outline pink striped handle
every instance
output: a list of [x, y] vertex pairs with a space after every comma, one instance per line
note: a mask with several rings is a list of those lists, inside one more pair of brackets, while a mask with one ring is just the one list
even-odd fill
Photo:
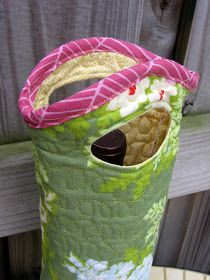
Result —
[[[199, 78], [198, 74], [171, 60], [165, 59], [148, 51], [143, 48], [131, 43], [116, 39], [103, 37], [93, 37], [69, 42], [54, 50], [38, 63], [28, 78], [25, 85], [20, 94], [19, 99], [19, 107], [25, 121], [30, 126], [34, 128], [44, 128], [60, 124], [68, 120], [78, 117], [94, 110], [106, 103], [134, 84], [138, 83], [144, 78], [148, 76], [155, 75], [164, 77], [179, 83], [191, 91], [197, 87]], [[74, 58], [88, 53], [97, 52], [110, 52], [119, 53], [129, 57], [135, 60], [137, 64], [131, 67], [115, 73], [105, 78], [83, 90], [65, 99], [48, 106], [35, 110], [32, 106], [40, 86], [45, 79], [62, 64]]]

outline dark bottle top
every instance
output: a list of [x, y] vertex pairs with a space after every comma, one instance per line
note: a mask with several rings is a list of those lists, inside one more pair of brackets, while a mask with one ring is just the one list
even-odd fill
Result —
[[114, 130], [105, 135], [94, 142], [91, 147], [92, 154], [96, 157], [106, 162], [118, 165], [123, 165], [123, 161], [126, 151], [127, 144], [126, 143], [126, 138], [124, 134], [119, 130]]

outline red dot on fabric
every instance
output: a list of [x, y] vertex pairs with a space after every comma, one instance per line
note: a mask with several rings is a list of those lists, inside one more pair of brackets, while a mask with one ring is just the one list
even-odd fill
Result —
[[160, 100], [164, 99], [163, 98], [164, 92], [165, 94], [164, 90], [162, 90], [159, 92], [160, 96]]
[[134, 85], [130, 87], [129, 90], [129, 95], [134, 95], [136, 90], [136, 86]]

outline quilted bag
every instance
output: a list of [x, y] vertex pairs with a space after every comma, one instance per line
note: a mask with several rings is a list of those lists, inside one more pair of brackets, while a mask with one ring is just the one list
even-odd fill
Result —
[[[36, 176], [39, 188], [42, 237], [42, 265], [41, 280], [68, 280], [72, 279], [85, 280], [148, 280], [161, 220], [167, 200], [168, 188], [179, 143], [178, 134], [179, 134], [183, 100], [188, 93], [196, 88], [198, 83], [198, 74], [173, 61], [158, 56], [134, 44], [111, 38], [93, 37], [69, 42], [54, 50], [38, 63], [27, 80], [19, 98], [19, 107], [23, 117], [30, 129], [32, 139]], [[112, 131], [119, 131], [126, 138], [126, 148], [121, 165], [104, 161], [92, 153], [92, 145]], [[56, 89], [71, 83], [95, 78], [100, 79], [88, 87], [60, 101], [49, 105], [49, 98]]]

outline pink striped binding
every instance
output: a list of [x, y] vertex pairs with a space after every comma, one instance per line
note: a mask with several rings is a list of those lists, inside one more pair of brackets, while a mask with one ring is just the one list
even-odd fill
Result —
[[[111, 100], [132, 85], [137, 83], [147, 76], [155, 75], [165, 77], [181, 84], [191, 91], [197, 87], [199, 78], [198, 74], [171, 60], [165, 59], [158, 56], [137, 45], [120, 40], [111, 38], [99, 37], [93, 37], [69, 42], [54, 50], [41, 60], [33, 70], [20, 94], [19, 101], [19, 107], [25, 121], [28, 125], [34, 128], [44, 128], [60, 124], [68, 120], [78, 117], [94, 110]], [[43, 81], [56, 69], [65, 62], [79, 56], [93, 52], [103, 52], [105, 51], [119, 53], [129, 57], [140, 63], [131, 67], [115, 73], [110, 76], [105, 78], [83, 90], [63, 100], [37, 110], [33, 110], [33, 104], [38, 90]]]

